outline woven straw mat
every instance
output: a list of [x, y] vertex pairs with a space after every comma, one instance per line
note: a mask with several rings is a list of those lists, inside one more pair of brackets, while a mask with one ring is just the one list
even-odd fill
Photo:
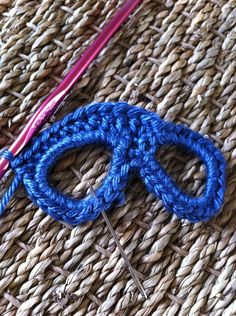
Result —
[[[161, 201], [149, 194], [139, 179], [133, 179], [126, 190], [126, 200], [125, 205], [111, 209], [108, 216], [120, 242], [147, 295], [146, 299], [141, 295], [102, 216], [98, 220], [74, 227], [55, 221], [32, 204], [22, 186], [17, 192], [0, 220], [0, 316], [47, 315], [108, 315], [112, 316], [133, 315], [140, 316], [205, 315], [236, 315], [236, 254], [235, 210], [236, 196], [236, 35], [236, 0], [145, 0], [106, 47], [46, 126], [61, 118], [75, 109], [95, 101], [125, 101], [158, 113], [163, 119], [182, 124], [209, 137], [223, 153], [228, 163], [227, 188], [224, 206], [220, 214], [208, 223], [191, 224], [187, 221], [181, 221], [163, 208]], [[68, 72], [85, 49], [94, 39], [124, 0], [0, 0], [0, 149], [11, 144], [26, 123], [45, 98]], [[89, 193], [89, 182], [96, 190], [108, 172], [111, 155], [104, 147], [87, 147], [62, 157], [52, 171], [51, 180], [58, 189], [74, 197], [81, 198]], [[183, 190], [196, 196], [201, 194], [205, 183], [204, 167], [197, 158], [176, 147], [167, 147], [157, 152], [157, 158]], [[1, 195], [12, 179], [12, 172], [1, 187]]]

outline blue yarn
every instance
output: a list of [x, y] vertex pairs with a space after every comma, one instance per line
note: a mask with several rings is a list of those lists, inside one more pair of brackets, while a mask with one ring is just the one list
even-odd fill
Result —
[[[187, 219], [192, 222], [207, 221], [218, 212], [223, 202], [225, 187], [225, 177], [226, 163], [219, 150], [215, 148], [210, 140], [191, 130], [181, 125], [176, 125], [162, 120], [155, 114], [140, 108], [123, 103], [97, 103], [79, 109], [63, 118], [41, 133], [21, 155], [14, 160], [7, 150], [1, 155], [10, 160], [11, 168], [15, 171], [16, 177], [0, 203], [0, 214], [2, 214], [7, 204], [22, 181], [32, 201], [55, 219], [74, 225], [90, 220], [96, 219], [102, 211], [108, 210], [113, 204], [124, 202], [124, 190], [132, 173], [138, 173], [145, 184], [148, 191], [154, 193], [163, 203], [166, 208], [182, 219]], [[48, 174], [58, 158], [67, 151], [93, 144], [102, 144], [109, 147], [113, 154], [109, 172], [102, 185], [96, 192], [96, 196], [89, 196], [81, 200], [77, 200], [64, 195], [50, 184]], [[205, 190], [202, 196], [198, 197], [189, 196], [182, 192], [167, 173], [158, 163], [154, 157], [160, 147], [167, 144], [179, 145], [184, 147], [199, 157], [206, 166], [207, 173]]]

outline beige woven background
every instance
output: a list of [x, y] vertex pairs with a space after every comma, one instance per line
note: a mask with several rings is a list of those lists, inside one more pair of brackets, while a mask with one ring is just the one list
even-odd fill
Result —
[[[236, 0], [145, 0], [141, 7], [109, 44], [64, 103], [50, 123], [75, 109], [92, 101], [123, 100], [154, 111], [167, 120], [185, 124], [192, 129], [210, 137], [223, 152], [228, 162], [228, 185], [224, 207], [220, 215], [209, 223], [193, 225], [186, 221], [181, 221], [164, 210], [160, 201], [147, 193], [140, 180], [134, 180], [127, 189], [125, 206], [111, 210], [109, 218], [132, 265], [136, 269], [148, 296], [146, 301], [139, 293], [102, 217], [96, 221], [72, 228], [54, 221], [31, 203], [23, 189], [19, 190], [4, 215], [0, 219], [0, 315], [8, 316], [17, 315], [115, 315], [166, 315], [215, 315], [236, 315], [236, 231], [236, 168]], [[68, 71], [86, 47], [96, 36], [106, 21], [124, 1], [112, 0], [16, 0], [0, 0], [0, 148], [11, 144], [31, 115], [53, 88]], [[99, 147], [76, 152], [61, 160], [51, 176], [57, 188], [79, 198], [88, 191], [89, 180], [96, 188], [105, 176], [109, 166], [109, 152]], [[158, 153], [158, 158], [182, 188], [195, 195], [201, 194], [204, 185], [204, 169], [196, 159], [174, 148], [169, 148]]]

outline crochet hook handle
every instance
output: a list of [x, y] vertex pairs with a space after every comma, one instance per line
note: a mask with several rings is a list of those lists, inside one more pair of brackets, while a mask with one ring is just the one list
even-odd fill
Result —
[[[143, 0], [127, 0], [121, 8], [97, 37], [93, 43], [88, 47], [82, 56], [58, 86], [45, 100], [26, 125], [14, 143], [9, 148], [10, 153], [15, 156], [21, 151], [37, 132], [45, 123], [55, 111], [68, 93], [82, 76], [90, 64], [95, 59], [106, 44], [132, 12]], [[0, 180], [1, 180], [8, 168], [9, 164], [8, 160], [2, 158], [0, 161]]]

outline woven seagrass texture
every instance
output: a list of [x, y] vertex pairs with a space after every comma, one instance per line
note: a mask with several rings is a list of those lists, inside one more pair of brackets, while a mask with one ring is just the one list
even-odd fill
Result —
[[[108, 216], [133, 267], [136, 271], [148, 296], [145, 301], [137, 289], [103, 218], [73, 228], [53, 220], [30, 202], [22, 188], [18, 191], [5, 213], [0, 219], [0, 315], [8, 316], [17, 315], [109, 315], [113, 316], [130, 315], [182, 315], [236, 315], [236, 234], [235, 230], [236, 218], [236, 94], [236, 0], [216, 0], [145, 0], [143, 4], [109, 43], [50, 121], [51, 123], [80, 106], [96, 101], [125, 101], [158, 113], [162, 118], [177, 123], [181, 123], [211, 138], [222, 151], [228, 163], [227, 189], [224, 206], [220, 214], [208, 223], [194, 225], [170, 215], [158, 200], [148, 193], [139, 179], [133, 179], [126, 191], [126, 203], [121, 207], [112, 208]], [[68, 71], [115, 11], [125, 1], [111, 0], [34, 0], [1, 0], [0, 5], [0, 149], [10, 144], [44, 99]], [[103, 180], [109, 167], [110, 154], [105, 148], [97, 147], [74, 152], [61, 159], [52, 172], [51, 179], [60, 190], [79, 198], [89, 193], [89, 182], [96, 188]], [[193, 195], [200, 195], [204, 187], [204, 169], [198, 159], [170, 146], [158, 153], [157, 158], [184, 190]]]

